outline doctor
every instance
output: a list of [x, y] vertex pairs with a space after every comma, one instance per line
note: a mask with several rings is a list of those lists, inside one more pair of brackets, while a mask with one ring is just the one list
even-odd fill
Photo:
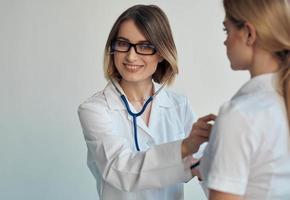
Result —
[[[136, 5], [128, 9], [117, 19], [110, 32], [105, 49], [105, 74], [109, 81], [104, 90], [97, 93], [80, 105], [78, 112], [88, 149], [87, 163], [97, 182], [98, 197], [103, 200], [138, 200], [183, 200], [183, 183], [191, 179], [193, 175], [190, 167], [194, 162], [191, 155], [198, 150], [201, 143], [207, 141], [211, 127], [209, 121], [214, 120], [215, 116], [209, 115], [200, 119], [193, 125], [195, 117], [186, 98], [165, 89], [162, 85], [172, 83], [176, 74], [178, 73], [176, 49], [167, 17], [159, 7], [155, 6]], [[144, 111], [135, 116], [129, 113], [137, 113], [143, 109]]]

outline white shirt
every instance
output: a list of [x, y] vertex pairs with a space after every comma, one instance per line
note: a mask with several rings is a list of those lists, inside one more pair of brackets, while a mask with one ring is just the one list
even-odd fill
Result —
[[[111, 83], [109, 83], [103, 91], [99, 92], [80, 105], [78, 112], [88, 149], [87, 163], [97, 182], [97, 188], [99, 196], [101, 200], [172, 200], [179, 200], [183, 199], [183, 183], [192, 178], [190, 167], [191, 161], [189, 157], [185, 159], [181, 159], [181, 142], [184, 137], [189, 134], [195, 119], [192, 111], [186, 98], [163, 89], [154, 98], [151, 111], [149, 124], [148, 128], [141, 117], [137, 117], [137, 125], [139, 146], [141, 151], [137, 153], [134, 141], [132, 118], [127, 112], [121, 100], [120, 95]], [[133, 112], [136, 112], [131, 104], [129, 103]], [[161, 86], [154, 84], [155, 89]], [[123, 92], [118, 84], [118, 88]]]
[[255, 77], [247, 82], [230, 101], [222, 106], [212, 131], [211, 137], [200, 166], [201, 173], [204, 179], [204, 185], [211, 189], [238, 195], [243, 195], [245, 200], [290, 200], [290, 136], [285, 105], [283, 98], [277, 91], [277, 74], [265, 74]]

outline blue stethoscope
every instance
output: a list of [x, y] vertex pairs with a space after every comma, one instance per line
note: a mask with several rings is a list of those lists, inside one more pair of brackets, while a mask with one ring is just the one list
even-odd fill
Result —
[[135, 145], [137, 151], [140, 151], [139, 143], [138, 142], [137, 125], [137, 117], [143, 114], [147, 107], [150, 102], [154, 100], [153, 99], [162, 89], [165, 85], [167, 81], [151, 96], [146, 100], [142, 108], [139, 112], [135, 113], [131, 110], [127, 99], [124, 94], [120, 91], [112, 79], [111, 81], [117, 91], [120, 95], [121, 100], [124, 104], [129, 115], [132, 116], [133, 120], [134, 139]]
[[[138, 144], [137, 126], [137, 120], [136, 122], [137, 117], [143, 114], [147, 107], [150, 102], [154, 100], [153, 99], [162, 89], [165, 85], [167, 81], [151, 96], [146, 100], [142, 108], [139, 112], [135, 113], [131, 110], [127, 99], [124, 94], [120, 91], [113, 80], [111, 80], [112, 83], [115, 88], [120, 95], [120, 97], [125, 106], [128, 113], [133, 119], [134, 137], [135, 146], [137, 151], [140, 151], [139, 142]], [[196, 167], [200, 164], [200, 161], [196, 162], [198, 163], [193, 164], [190, 168], [192, 169]]]

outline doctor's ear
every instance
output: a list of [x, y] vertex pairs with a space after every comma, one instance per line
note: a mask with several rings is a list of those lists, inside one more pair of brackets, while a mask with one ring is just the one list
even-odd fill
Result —
[[252, 46], [255, 43], [257, 36], [255, 27], [253, 26], [254, 25], [248, 22], [245, 22], [244, 26], [246, 37], [246, 43], [248, 46]]

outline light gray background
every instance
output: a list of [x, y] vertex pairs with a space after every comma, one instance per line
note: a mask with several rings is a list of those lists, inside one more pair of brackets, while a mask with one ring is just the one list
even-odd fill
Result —
[[[7, 200], [78, 200], [82, 199], [96, 200], [95, 182], [86, 165], [86, 148], [77, 115], [77, 106], [95, 92], [102, 89], [107, 84], [103, 77], [102, 64], [103, 51], [106, 39], [112, 24], [121, 13], [130, 6], [138, 3], [159, 5], [167, 14], [171, 24], [179, 54], [180, 73], [171, 89], [188, 96], [198, 116], [204, 115], [210, 112], [217, 113], [219, 106], [231, 97], [234, 93], [249, 76], [245, 73], [232, 72], [227, 61], [223, 42], [225, 35], [222, 31], [223, 10], [220, 0], [202, 0], [186, 1], [164, 0], [156, 1], [108, 0], [104, 1], [96, 0], [0, 0], [0, 124], [0, 199]], [[201, 200], [205, 198], [195, 179], [186, 184], [185, 200], [194, 199]]]

